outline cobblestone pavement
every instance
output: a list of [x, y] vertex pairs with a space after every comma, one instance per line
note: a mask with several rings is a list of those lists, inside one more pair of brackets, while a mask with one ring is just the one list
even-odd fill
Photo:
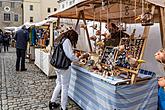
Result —
[[[49, 110], [48, 107], [48, 103], [51, 97], [55, 84], [55, 78], [49, 79], [47, 78], [45, 74], [32, 63], [30, 63], [26, 62], [26, 68], [29, 69], [25, 72], [16, 72], [15, 69], [15, 59], [16, 61], [15, 49], [13, 48], [9, 48], [9, 52], [7, 53], [0, 53], [0, 104], [0, 110]], [[69, 101], [68, 106], [69, 110], [80, 110], [80, 109], [74, 102], [69, 99]], [[60, 102], [60, 95], [58, 98], [58, 102]], [[55, 110], [59, 110], [59, 107], [58, 109]]]

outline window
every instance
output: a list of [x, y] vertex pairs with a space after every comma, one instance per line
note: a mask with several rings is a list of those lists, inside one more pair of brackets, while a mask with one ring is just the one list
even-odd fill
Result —
[[30, 5], [30, 10], [33, 11], [33, 5]]
[[75, 0], [73, 0], [73, 3], [75, 3]]
[[63, 5], [62, 3], [62, 10], [65, 6], [64, 3]]
[[4, 21], [10, 21], [10, 14], [8, 13], [4, 13]]
[[0, 7], [2, 7], [2, 1], [0, 1]]
[[51, 11], [50, 7], [49, 9], [48, 7], [47, 12], [50, 13]]
[[18, 21], [18, 15], [16, 13], [14, 16], [14, 21]]
[[11, 2], [11, 8], [15, 8], [15, 3], [13, 2]]
[[33, 22], [33, 17], [30, 17], [30, 22]]
[[57, 8], [54, 8], [54, 12], [57, 11]]
[[72, 5], [72, 1], [70, 1], [70, 5]]

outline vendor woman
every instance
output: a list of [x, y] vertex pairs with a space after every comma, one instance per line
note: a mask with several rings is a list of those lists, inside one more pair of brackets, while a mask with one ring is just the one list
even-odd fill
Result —
[[[129, 37], [129, 35], [120, 30], [119, 29], [114, 23], [108, 23], [106, 26], [106, 27], [109, 32], [109, 36], [105, 36], [105, 41], [104, 39], [105, 46], [114, 46], [115, 47], [119, 45], [120, 41], [121, 38], [125, 37]], [[106, 35], [108, 35], [107, 33]]]

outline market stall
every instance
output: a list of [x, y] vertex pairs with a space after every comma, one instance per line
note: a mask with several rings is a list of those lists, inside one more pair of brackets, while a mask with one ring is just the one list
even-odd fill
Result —
[[29, 34], [29, 40], [27, 48], [27, 59], [28, 57], [29, 61], [34, 61], [35, 65], [43, 71], [48, 77], [53, 76], [55, 76], [55, 68], [50, 65], [49, 63], [51, 55], [50, 50], [52, 49], [53, 43], [53, 24], [55, 23], [56, 19], [57, 18], [49, 18], [49, 19], [41, 21], [41, 22], [32, 23], [28, 22], [24, 23], [22, 26], [16, 27], [6, 27], [5, 30], [10, 30], [14, 32], [21, 28], [24, 24], [28, 30]]
[[53, 76], [55, 76], [55, 73], [56, 69], [49, 64], [49, 63], [51, 56], [50, 50], [52, 49], [53, 43], [53, 23], [54, 23], [56, 19], [53, 18], [49, 19], [36, 23], [35, 22], [35, 27], [37, 32], [34, 33], [36, 33], [36, 37], [32, 37], [38, 39], [36, 40], [32, 40], [31, 45], [32, 43], [31, 47], [35, 49], [31, 49], [31, 51], [34, 50], [34, 52], [31, 52], [35, 54], [35, 58], [34, 56], [35, 61], [36, 62], [34, 62], [36, 66], [42, 70], [48, 77]]
[[[142, 63], [144, 63], [143, 57], [147, 40], [149, 34], [150, 26], [154, 25], [154, 22], [160, 22], [160, 26], [162, 42], [163, 48], [165, 43], [164, 40], [165, 35], [164, 34], [165, 29], [164, 25], [164, 6], [161, 2], [154, 4], [153, 0], [143, 1], [130, 0], [128, 1], [120, 0], [116, 1], [112, 0], [90, 0], [86, 1], [83, 1], [65, 10], [59, 11], [50, 16], [58, 17], [58, 19], [63, 18], [78, 19], [76, 26], [77, 26], [81, 18], [84, 22], [84, 26], [81, 26], [86, 30], [86, 34], [88, 39], [90, 50], [88, 58], [83, 60], [78, 63], [72, 65], [72, 72], [69, 90], [69, 95], [78, 105], [84, 109], [91, 110], [110, 110], [114, 109], [119, 110], [133, 110], [131, 109], [137, 110], [142, 109], [153, 110], [157, 109], [157, 93], [158, 89], [157, 84], [157, 80], [153, 72], [151, 72], [144, 70], [139, 70]], [[136, 29], [134, 29], [128, 38], [124, 38], [120, 39], [120, 43], [117, 47], [105, 46], [104, 42], [101, 41], [101, 36], [104, 36], [98, 30], [96, 34], [100, 36], [99, 41], [96, 41], [97, 48], [93, 55], [92, 51], [93, 51], [90, 40], [96, 40], [96, 37], [89, 37], [88, 30], [86, 24], [86, 20], [92, 20], [96, 21], [110, 23], [109, 22], [119, 23], [119, 27], [123, 23], [141, 23], [144, 27], [144, 31], [139, 37], [135, 36]], [[81, 50], [75, 53], [78, 54], [84, 54]], [[125, 29], [119, 28], [121, 32]]]

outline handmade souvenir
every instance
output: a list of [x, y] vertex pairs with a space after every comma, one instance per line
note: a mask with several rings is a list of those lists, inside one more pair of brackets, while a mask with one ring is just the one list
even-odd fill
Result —
[[98, 41], [96, 44], [97, 46], [104, 47], [104, 42], [102, 41]]
[[125, 50], [125, 46], [123, 45], [121, 45], [117, 47], [114, 47], [115, 50], [122, 52]]
[[140, 15], [136, 18], [134, 19], [136, 20], [140, 20], [142, 24], [142, 26], [149, 26], [154, 24], [153, 15], [152, 13], [148, 11], [148, 12], [143, 13], [145, 14]]
[[82, 25], [81, 23], [80, 28], [82, 28], [86, 29], [87, 27], [87, 25], [83, 24]]
[[82, 57], [87, 59], [90, 55], [88, 54], [90, 53], [84, 53], [83, 52]]
[[88, 60], [87, 63], [88, 66], [93, 66], [95, 62], [94, 60]]
[[97, 37], [94, 35], [90, 37], [90, 40], [96, 41]]
[[78, 57], [82, 56], [81, 55], [81, 51], [75, 51], [75, 55]]
[[101, 31], [99, 30], [97, 30], [96, 33], [96, 35], [101, 35]]
[[87, 62], [87, 60], [85, 59], [81, 59], [80, 61], [80, 65], [81, 64], [85, 65]]

